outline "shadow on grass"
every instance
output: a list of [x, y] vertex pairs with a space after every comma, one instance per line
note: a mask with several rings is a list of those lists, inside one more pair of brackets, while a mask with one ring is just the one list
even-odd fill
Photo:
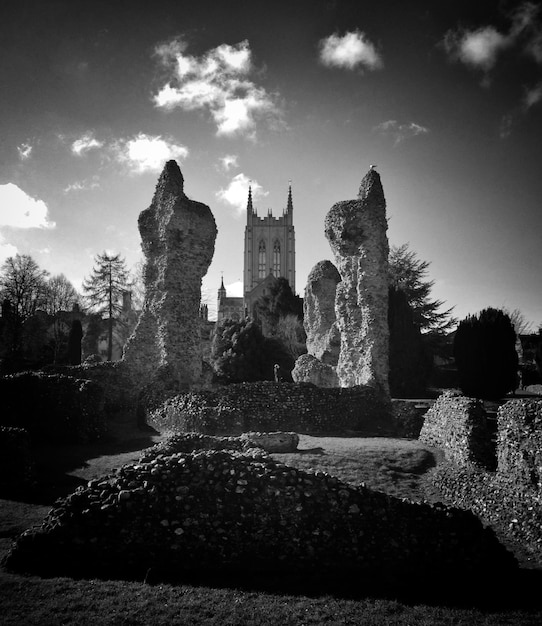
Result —
[[312, 598], [331, 596], [337, 599], [349, 600], [376, 599], [397, 601], [409, 605], [424, 605], [454, 608], [470, 608], [488, 611], [518, 610], [525, 611], [542, 611], [542, 597], [540, 590], [542, 583], [542, 571], [521, 569], [514, 572], [496, 574], [492, 572], [479, 572], [475, 574], [466, 574], [460, 571], [434, 573], [426, 575], [411, 572], [400, 575], [365, 573], [354, 571], [307, 572], [271, 574], [193, 574], [180, 577], [152, 571], [146, 573], [145, 582], [150, 585], [167, 584], [224, 589], [233, 589], [247, 592], [301, 596]]
[[88, 460], [103, 456], [112, 456], [139, 451], [152, 446], [154, 442], [152, 437], [160, 433], [149, 427], [143, 429], [132, 430], [129, 437], [122, 436], [114, 431], [98, 441], [85, 444], [68, 444], [58, 445], [42, 443], [36, 443], [32, 446], [33, 466], [33, 482], [25, 488], [5, 489], [0, 492], [0, 497], [16, 501], [34, 504], [52, 504], [55, 500], [71, 493], [79, 486], [87, 484], [87, 480], [70, 474], [74, 470], [88, 467]]

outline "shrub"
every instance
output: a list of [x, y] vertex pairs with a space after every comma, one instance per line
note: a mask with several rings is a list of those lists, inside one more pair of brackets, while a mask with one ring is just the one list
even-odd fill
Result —
[[27, 429], [33, 440], [59, 442], [84, 442], [98, 438], [104, 434], [106, 427], [103, 409], [104, 401], [104, 393], [102, 387], [93, 381], [58, 375], [47, 375], [37, 372], [24, 372], [0, 378], [0, 396], [2, 400], [2, 412], [0, 418], [0, 425]]
[[32, 466], [33, 466], [28, 433], [25, 429], [12, 427], [0, 426], [0, 489], [16, 490], [29, 484], [32, 477]]
[[498, 399], [517, 388], [518, 358], [515, 347], [516, 335], [509, 317], [502, 311], [489, 307], [476, 316], [469, 316], [460, 322], [454, 341], [454, 356], [458, 370], [459, 384], [465, 395], [483, 399]]

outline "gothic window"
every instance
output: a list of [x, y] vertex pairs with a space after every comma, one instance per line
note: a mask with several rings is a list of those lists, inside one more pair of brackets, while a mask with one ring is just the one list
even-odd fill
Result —
[[275, 240], [273, 248], [273, 257], [272, 272], [275, 277], [280, 277], [280, 242], [277, 240]]
[[265, 243], [262, 239], [259, 244], [258, 259], [258, 278], [266, 278], [266, 250]]

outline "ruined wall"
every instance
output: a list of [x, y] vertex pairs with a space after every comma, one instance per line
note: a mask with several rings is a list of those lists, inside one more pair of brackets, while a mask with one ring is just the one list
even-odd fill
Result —
[[542, 400], [522, 400], [518, 399], [509, 401], [500, 407], [497, 416], [498, 429], [497, 446], [497, 473], [514, 485], [522, 484], [537, 490], [542, 494]]
[[388, 371], [389, 332], [388, 327], [388, 251], [386, 205], [379, 174], [372, 168], [362, 180], [357, 199], [339, 202], [330, 209], [325, 220], [325, 233], [334, 254], [336, 266], [342, 279], [337, 286], [335, 307], [341, 343], [337, 372], [341, 387], [370, 384], [389, 396]]
[[495, 525], [505, 539], [514, 541], [529, 558], [542, 559], [542, 483], [541, 479], [542, 453], [542, 400], [510, 400], [499, 408], [497, 420], [497, 463], [483, 465], [484, 456], [472, 449], [482, 450], [491, 447], [492, 433], [485, 428], [473, 428], [475, 423], [482, 424], [484, 420], [480, 418], [481, 407], [479, 401], [461, 396], [455, 398], [447, 393], [448, 397], [441, 396], [427, 414], [420, 440], [443, 449], [448, 462], [441, 463], [429, 473], [430, 480], [447, 503], [474, 512], [487, 524]]
[[322, 389], [309, 384], [263, 382], [233, 384], [217, 389], [182, 394], [168, 400], [161, 406], [150, 413], [148, 420], [151, 425], [160, 431], [187, 432], [196, 432], [208, 434], [239, 434], [249, 431], [293, 431], [303, 433], [334, 433], [358, 431], [374, 434], [388, 434], [392, 429], [389, 407], [377, 391], [369, 387]]
[[200, 382], [202, 371], [202, 354], [199, 312], [202, 280], [212, 260], [217, 230], [214, 218], [208, 206], [189, 199], [184, 192], [184, 179], [176, 161], [168, 161], [160, 177], [150, 208], [141, 212], [138, 223], [145, 257], [145, 301], [137, 327], [126, 345], [123, 359], [137, 379], [147, 384], [159, 370], [166, 371], [174, 377], [179, 389], [187, 389]]
[[440, 448], [444, 451], [446, 459], [460, 465], [484, 467], [490, 469], [494, 468], [495, 464], [494, 450], [491, 444], [491, 434], [482, 402], [476, 399], [465, 397], [453, 392], [444, 392], [436, 401], [432, 407], [428, 410], [418, 439], [428, 445]]

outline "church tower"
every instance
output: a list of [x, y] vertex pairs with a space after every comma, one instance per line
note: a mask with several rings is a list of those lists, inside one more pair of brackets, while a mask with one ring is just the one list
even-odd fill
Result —
[[262, 295], [266, 295], [266, 291], [270, 283], [276, 278], [283, 277], [287, 279], [293, 292], [295, 293], [295, 235], [293, 223], [293, 212], [292, 189], [290, 183], [286, 207], [281, 216], [274, 218], [270, 209], [265, 217], [259, 217], [253, 206], [252, 191], [249, 186], [247, 206], [247, 222], [245, 230], [244, 261], [244, 297], [246, 310], [251, 314], [254, 302]]

